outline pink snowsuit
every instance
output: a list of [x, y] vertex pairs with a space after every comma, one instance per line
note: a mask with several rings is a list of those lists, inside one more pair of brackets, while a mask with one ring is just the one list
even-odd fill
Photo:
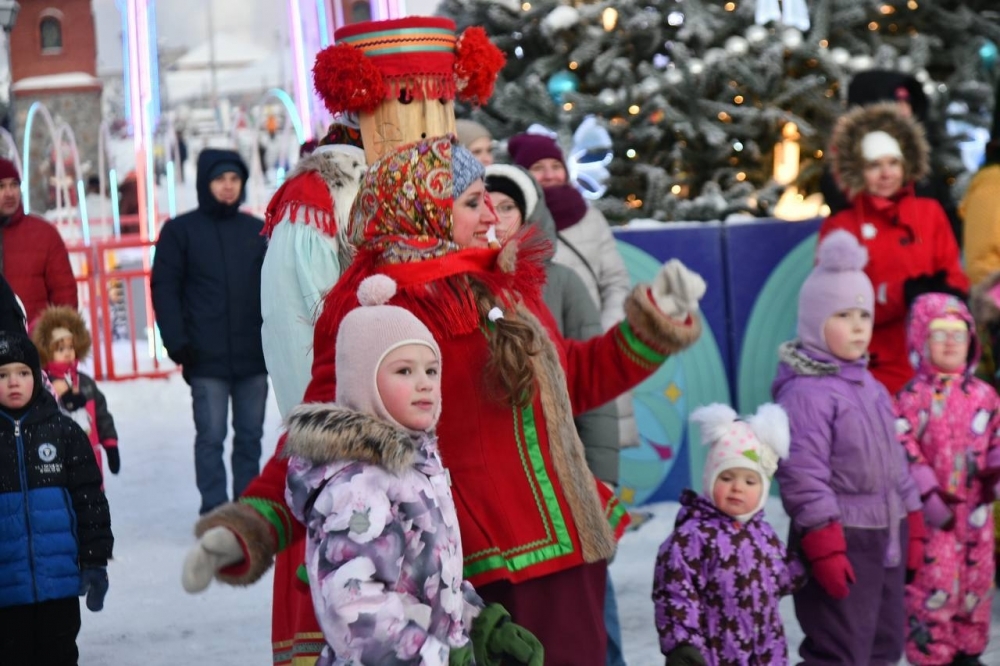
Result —
[[[911, 308], [908, 336], [911, 357], [917, 366], [917, 375], [897, 394], [897, 430], [907, 451], [913, 477], [925, 501], [934, 492], [942, 493], [955, 518], [952, 529], [937, 529], [928, 522], [929, 541], [925, 551], [924, 564], [906, 590], [906, 656], [911, 664], [951, 664], [958, 654], [979, 655], [986, 649], [989, 635], [994, 568], [993, 523], [989, 505], [1000, 466], [999, 399], [992, 386], [972, 376], [980, 354], [973, 321], [965, 305], [953, 297], [942, 294], [927, 294], [917, 299]], [[969, 360], [964, 370], [956, 374], [943, 374], [931, 364], [928, 347], [931, 320], [949, 315], [960, 317], [968, 324], [970, 335]]]

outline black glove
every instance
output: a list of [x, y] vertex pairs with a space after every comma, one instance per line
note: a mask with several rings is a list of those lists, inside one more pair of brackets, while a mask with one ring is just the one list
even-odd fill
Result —
[[67, 390], [60, 399], [61, 404], [67, 411], [71, 412], [84, 407], [87, 400], [82, 392], [75, 392], [71, 390]]
[[82, 596], [86, 595], [86, 602], [87, 608], [93, 612], [97, 612], [103, 609], [105, 595], [107, 594], [109, 587], [109, 582], [106, 567], [100, 567], [86, 568], [81, 571], [80, 580], [80, 585], [78, 596]]
[[706, 661], [704, 657], [698, 649], [691, 645], [686, 644], [676, 648], [667, 654], [666, 666], [706, 666]]
[[112, 474], [117, 475], [120, 470], [120, 453], [117, 445], [113, 446], [105, 446], [105, 454], [107, 458], [108, 468]]
[[451, 648], [449, 654], [449, 666], [475, 666], [473, 649], [471, 640], [465, 645], [458, 648]]
[[534, 666], [544, 666], [544, 649], [540, 642], [530, 631], [512, 622], [509, 614], [500, 604], [488, 604], [474, 620], [470, 634], [473, 645], [476, 666], [499, 666], [512, 663]]
[[914, 300], [923, 294], [932, 293], [942, 293], [952, 295], [964, 301], [966, 300], [968, 295], [961, 290], [947, 283], [947, 273], [944, 269], [931, 274], [925, 274], [906, 279], [903, 284], [903, 296], [907, 308], [911, 307]]
[[181, 347], [173, 351], [168, 351], [168, 357], [178, 365], [182, 366], [186, 369], [190, 366], [195, 364], [196, 360], [196, 352], [190, 344], [186, 344]]

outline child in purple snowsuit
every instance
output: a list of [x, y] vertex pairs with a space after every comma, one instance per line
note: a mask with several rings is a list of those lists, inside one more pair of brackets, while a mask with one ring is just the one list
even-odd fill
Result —
[[799, 549], [809, 563], [811, 576], [805, 587], [794, 595], [795, 611], [805, 636], [799, 652], [804, 664], [857, 665], [873, 666], [898, 663], [903, 653], [903, 592], [907, 569], [917, 569], [922, 559], [925, 534], [920, 498], [894, 430], [894, 411], [888, 392], [867, 369], [867, 349], [871, 336], [875, 294], [863, 270], [868, 254], [851, 233], [835, 230], [819, 244], [817, 265], [802, 286], [799, 297], [798, 340], [782, 345], [773, 395], [788, 413], [791, 432], [790, 453], [776, 471], [783, 504], [792, 521], [789, 545]]
[[897, 396], [897, 430], [908, 454], [911, 471], [922, 496], [929, 537], [923, 566], [906, 590], [907, 639], [906, 658], [913, 665], [960, 664], [974, 666], [988, 645], [994, 572], [993, 522], [990, 509], [1000, 468], [1000, 401], [993, 387], [972, 375], [978, 363], [979, 350], [973, 319], [965, 305], [953, 296], [932, 292], [916, 299], [911, 307], [908, 334], [911, 356], [917, 363], [917, 374]]
[[755, 416], [741, 421], [730, 407], [717, 404], [695, 410], [690, 419], [701, 426], [703, 443], [711, 445], [704, 470], [702, 495], [685, 490], [674, 530], [660, 548], [656, 563], [653, 593], [661, 649], [669, 666], [779, 666], [787, 664], [787, 645], [778, 608], [779, 600], [805, 582], [804, 566], [788, 552], [771, 526], [764, 520], [763, 509], [779, 456], [787, 456], [789, 443], [788, 418], [777, 405], [762, 405]]

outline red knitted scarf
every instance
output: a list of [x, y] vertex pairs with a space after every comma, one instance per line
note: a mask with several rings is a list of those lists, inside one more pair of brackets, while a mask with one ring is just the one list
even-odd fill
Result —
[[335, 236], [337, 228], [333, 204], [328, 185], [316, 171], [306, 171], [286, 181], [271, 198], [265, 214], [265, 225], [262, 233], [265, 237], [270, 238], [277, 224], [282, 220], [287, 218], [293, 223], [303, 223], [314, 226], [329, 237]]

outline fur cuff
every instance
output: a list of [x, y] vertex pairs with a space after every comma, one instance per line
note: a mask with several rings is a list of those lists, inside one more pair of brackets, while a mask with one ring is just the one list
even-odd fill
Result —
[[244, 550], [245, 559], [243, 563], [220, 570], [215, 576], [218, 580], [229, 585], [248, 586], [260, 579], [272, 565], [277, 551], [276, 539], [269, 522], [251, 507], [237, 502], [229, 502], [219, 507], [202, 517], [195, 526], [195, 535], [199, 538], [208, 530], [217, 526], [225, 527], [236, 534]]
[[624, 305], [625, 317], [632, 330], [640, 340], [651, 348], [663, 354], [672, 354], [683, 350], [695, 343], [701, 334], [701, 319], [695, 314], [690, 314], [688, 322], [680, 323], [662, 313], [648, 295], [649, 285], [640, 284], [633, 288]]

